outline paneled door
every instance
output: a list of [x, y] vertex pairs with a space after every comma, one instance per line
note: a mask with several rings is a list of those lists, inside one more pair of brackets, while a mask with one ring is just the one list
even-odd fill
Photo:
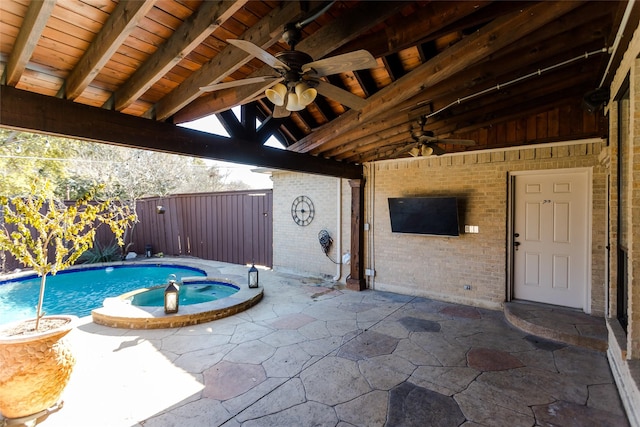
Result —
[[514, 298], [519, 299], [585, 309], [588, 274], [589, 208], [589, 175], [585, 170], [573, 172], [544, 172], [533, 174], [515, 175], [513, 256], [514, 262]]

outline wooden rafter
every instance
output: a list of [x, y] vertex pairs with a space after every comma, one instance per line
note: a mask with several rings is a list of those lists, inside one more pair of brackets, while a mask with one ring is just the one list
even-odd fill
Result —
[[312, 137], [307, 137], [288, 148], [293, 151], [308, 152], [334, 138], [341, 133], [359, 126], [365, 121], [369, 120], [421, 92], [423, 88], [434, 85], [476, 63], [492, 53], [512, 43], [578, 6], [578, 3], [556, 2], [535, 5], [527, 9], [497, 19], [485, 27], [482, 31], [459, 42], [434, 58], [420, 66], [404, 77], [389, 85], [368, 99], [369, 103], [361, 112], [348, 111], [330, 124], [315, 132]]
[[141, 2], [124, 0], [119, 3], [91, 44], [65, 82], [64, 93], [65, 97], [72, 100], [80, 96], [106, 63], [152, 7], [155, 5], [155, 0]]
[[[304, 39], [297, 45], [296, 49], [306, 52], [313, 58], [317, 59], [322, 58], [335, 50], [343, 44], [357, 37], [391, 15], [404, 5], [404, 2], [394, 2], [392, 7], [387, 3], [375, 2], [371, 4], [364, 4], [357, 7], [323, 27], [312, 35]], [[175, 115], [174, 122], [179, 123], [194, 120], [201, 117], [239, 105], [262, 94], [268, 86], [258, 84], [234, 89], [222, 90], [200, 98]], [[264, 66], [247, 77], [256, 77], [274, 74], [273, 69], [268, 66]]]
[[51, 14], [55, 5], [55, 0], [46, 0], [42, 1], [35, 1], [30, 3], [15, 44], [6, 66], [3, 79], [4, 83], [10, 86], [15, 86], [20, 79], [33, 52]]
[[199, 9], [177, 29], [173, 36], [164, 44], [112, 95], [116, 110], [121, 111], [138, 98], [190, 52], [199, 45], [216, 29], [234, 15], [248, 0], [241, 0], [232, 2], [204, 2], [201, 8]]
[[[363, 167], [359, 166], [258, 145], [246, 140], [232, 139], [171, 124], [133, 116], [101, 108], [85, 106], [71, 101], [25, 91], [2, 85], [0, 89], [0, 126], [19, 130], [32, 131], [130, 147], [205, 158], [225, 160], [245, 164], [251, 164], [274, 168], [353, 179], [361, 179]], [[38, 114], [33, 114], [34, 106], [38, 106]], [[67, 120], [71, 116], [75, 120]]]

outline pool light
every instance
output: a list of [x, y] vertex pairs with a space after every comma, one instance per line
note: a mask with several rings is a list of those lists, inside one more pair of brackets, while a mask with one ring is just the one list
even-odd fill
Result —
[[169, 283], [164, 292], [164, 310], [166, 314], [178, 313], [179, 301], [179, 287], [174, 280], [169, 280]]
[[249, 288], [258, 288], [259, 285], [258, 280], [258, 271], [253, 262], [251, 267], [248, 271], [248, 284]]

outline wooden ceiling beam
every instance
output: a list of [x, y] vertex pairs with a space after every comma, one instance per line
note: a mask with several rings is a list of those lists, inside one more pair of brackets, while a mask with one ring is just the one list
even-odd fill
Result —
[[[521, 62], [522, 56], [510, 56], [500, 61], [484, 62], [468, 69], [430, 88], [426, 91], [394, 108], [357, 128], [342, 133], [334, 139], [311, 151], [314, 154], [321, 154], [330, 157], [338, 154], [340, 149], [351, 149], [354, 145], [358, 145], [361, 139], [367, 135], [383, 131], [385, 126], [390, 127], [413, 122], [420, 116], [450, 105], [460, 98], [484, 91], [495, 86], [498, 82], [505, 83], [512, 79], [522, 77]], [[537, 44], [533, 46], [522, 46], [522, 51], [529, 52], [537, 58], [528, 60], [546, 66], [566, 60], [565, 46], [555, 43], [548, 46]], [[589, 44], [573, 49], [576, 53], [588, 50]], [[433, 119], [427, 126], [427, 130], [435, 130]], [[529, 86], [525, 84], [522, 88], [526, 91]], [[552, 55], [563, 53], [562, 57]], [[577, 37], [582, 35], [573, 33]], [[566, 81], [571, 83], [571, 78]], [[553, 79], [553, 73], [549, 78]], [[515, 90], [511, 86], [510, 91]], [[415, 109], [410, 108], [417, 105]]]
[[0, 127], [31, 132], [37, 132], [64, 137], [75, 138], [116, 145], [191, 156], [307, 173], [354, 179], [362, 179], [362, 166], [354, 165], [269, 147], [254, 145], [249, 141], [236, 140], [167, 123], [151, 120], [97, 107], [93, 107], [62, 99], [17, 89], [6, 85], [0, 85]]
[[256, 140], [257, 121], [257, 109], [255, 103], [250, 103], [241, 106], [241, 118], [240, 122], [244, 130], [248, 140]]
[[12, 50], [6, 65], [2, 81], [9, 86], [16, 86], [20, 79], [37, 45], [39, 39], [55, 6], [55, 0], [46, 0], [42, 1], [34, 1], [30, 3], [28, 8]]
[[[557, 98], [567, 97], [567, 89], [578, 87], [582, 92], [572, 93], [580, 103], [584, 94], [591, 86], [590, 74], [598, 64], [579, 64], [581, 65], [559, 70], [551, 76], [531, 80], [518, 85], [506, 87], [498, 91], [487, 93], [486, 96], [471, 100], [454, 107], [430, 119], [424, 128], [431, 131], [440, 136], [448, 137], [452, 132], [459, 132], [462, 125], [475, 122], [473, 117], [480, 117], [479, 122], [486, 122], [486, 117], [499, 117], [503, 116], [510, 117], [520, 114], [519, 107], [531, 99], [541, 99], [545, 96], [551, 103]], [[446, 105], [447, 100], [442, 99], [442, 104]], [[435, 104], [436, 110], [439, 104]], [[518, 102], [514, 103], [515, 98]], [[465, 132], [470, 130], [466, 128]]]
[[[299, 42], [296, 49], [307, 53], [316, 60], [324, 57], [334, 51], [339, 47], [360, 35], [398, 11], [407, 2], [395, 2], [391, 5], [386, 2], [364, 2], [325, 26]], [[176, 124], [194, 120], [216, 112], [228, 109], [261, 95], [269, 85], [259, 84], [232, 89], [220, 90], [199, 98], [178, 112], [173, 119]], [[253, 77], [273, 75], [274, 71], [270, 66], [264, 66], [247, 77]]]
[[411, 11], [410, 14], [394, 18], [389, 24], [386, 31], [381, 31], [374, 34], [367, 34], [345, 45], [334, 53], [339, 54], [359, 49], [366, 49], [376, 57], [382, 57], [409, 47], [419, 42], [433, 39], [433, 34], [449, 26], [465, 16], [472, 14], [492, 3], [491, 1], [479, 1], [471, 2], [467, 1], [447, 2], [435, 1]]
[[[155, 104], [153, 108], [146, 112], [144, 117], [166, 120], [181, 109], [194, 101], [203, 93], [200, 88], [212, 84], [218, 83], [248, 62], [254, 58], [252, 56], [232, 45], [227, 45], [222, 51], [199, 69], [193, 73], [176, 88]], [[300, 2], [283, 2], [254, 26], [249, 28], [240, 38], [251, 42], [265, 49], [277, 43], [281, 39], [283, 26], [301, 15]], [[214, 111], [210, 110], [197, 118], [206, 116], [223, 110], [219, 109]], [[173, 121], [177, 123], [181, 123], [197, 119], [196, 118], [182, 121]]]
[[[258, 118], [261, 122], [261, 124], [257, 129], [257, 139], [262, 140], [264, 134], [268, 132], [284, 147], [286, 147], [292, 143], [292, 139], [289, 133], [284, 131], [284, 127], [282, 121], [278, 119], [274, 119], [271, 111], [265, 106], [264, 102], [256, 101], [255, 103], [257, 108]], [[264, 144], [269, 137], [268, 134], [261, 144]]]
[[381, 120], [372, 121], [354, 131], [350, 132], [348, 138], [344, 139], [341, 138], [341, 143], [337, 145], [331, 144], [333, 148], [329, 149], [324, 145], [310, 152], [315, 155], [321, 155], [325, 157], [331, 157], [338, 156], [348, 150], [382, 141], [386, 138], [401, 132], [405, 132], [408, 138], [410, 138], [411, 125], [416, 122], [410, 120], [406, 114], [395, 114], [397, 115], [387, 117]]
[[118, 4], [78, 63], [67, 78], [63, 87], [64, 95], [67, 99], [73, 100], [80, 96], [106, 64], [121, 45], [154, 5], [156, 0], [147, 1], [123, 0]]
[[[425, 126], [425, 130], [433, 131], [437, 136], [445, 138], [450, 137], [455, 133], [468, 132], [493, 124], [490, 118], [495, 117], [512, 119], [529, 113], [513, 108], [513, 98], [519, 99], [518, 105], [523, 107], [532, 108], [529, 104], [531, 96], [540, 103], [537, 108], [544, 107], [545, 99], [549, 102], [556, 102], [556, 97], [566, 100], [568, 94], [566, 89], [576, 83], [576, 78], [585, 82], [589, 73], [582, 73], [575, 67], [556, 74], [552, 78], [536, 80], [519, 86], [506, 89], [501, 93], [491, 93], [481, 98], [469, 102], [443, 113], [442, 117], [435, 116], [430, 119]], [[323, 153], [324, 157], [333, 158], [344, 161], [362, 161], [361, 156], [379, 147], [389, 144], [389, 139], [404, 131], [404, 137], [408, 144], [411, 140], [410, 129], [415, 120], [408, 120], [406, 115], [400, 114], [382, 123], [400, 123], [382, 131], [378, 130], [367, 136], [342, 145], [332, 150]], [[435, 107], [447, 105], [455, 99], [444, 99], [436, 103]], [[456, 128], [462, 124], [466, 126], [463, 130]], [[583, 94], [577, 93], [579, 99]]]
[[353, 71], [354, 76], [363, 90], [367, 99], [378, 91], [376, 83], [369, 69], [364, 70], [359, 70]]
[[280, 121], [270, 116], [264, 119], [261, 124], [256, 131], [255, 139], [257, 143], [261, 145], [265, 143], [272, 135], [282, 143], [285, 147], [287, 146], [286, 142], [282, 141], [282, 137], [278, 135], [278, 131], [281, 125]]
[[361, 112], [348, 111], [332, 122], [289, 147], [292, 151], [308, 152], [341, 137], [351, 130], [360, 127], [378, 115], [394, 111], [410, 99], [423, 92], [428, 93], [432, 87], [465, 70], [521, 38], [577, 7], [580, 3], [556, 1], [540, 3], [522, 11], [498, 19], [485, 27], [475, 35], [467, 37], [427, 62], [418, 67], [400, 79], [384, 88], [368, 99], [369, 103]]
[[538, 68], [543, 68], [564, 61], [588, 51], [603, 47], [604, 40], [594, 40], [592, 35], [599, 33], [604, 35], [606, 20], [601, 19], [602, 13], [602, 7], [596, 2], [589, 2], [571, 14], [571, 20], [560, 19], [545, 26], [544, 36], [534, 34], [526, 39], [526, 45], [521, 42], [514, 43], [490, 58], [436, 86], [432, 87], [413, 98], [400, 104], [397, 109], [403, 110], [411, 108], [423, 102], [428, 103], [447, 92], [454, 93], [460, 98], [480, 90], [483, 83], [491, 81], [493, 84], [502, 83], [534, 71], [536, 68], [523, 69], [522, 63], [533, 64]]
[[223, 112], [217, 113], [216, 116], [221, 124], [229, 135], [233, 138], [241, 139], [246, 137], [244, 128], [232, 110], [228, 110]]
[[368, 152], [359, 154], [351, 157], [352, 161], [362, 164], [372, 161], [383, 159], [388, 159], [401, 157], [417, 145], [408, 141], [397, 140], [392, 144], [388, 144], [382, 147], [376, 148]]
[[247, 0], [221, 2], [205, 1], [197, 11], [182, 23], [175, 33], [146, 60], [112, 96], [116, 111], [122, 111], [149, 89], [153, 84], [163, 77], [188, 54], [197, 47], [236, 12], [246, 4]]
[[393, 53], [382, 57], [383, 62], [388, 73], [392, 81], [395, 81], [400, 78], [406, 74], [406, 72], [403, 67], [402, 62], [397, 53]]
[[[395, 120], [391, 116], [398, 114], [407, 114], [411, 122], [419, 116], [444, 107], [461, 98], [487, 89], [494, 86], [498, 83], [505, 83], [515, 78], [521, 77], [526, 72], [532, 72], [536, 69], [522, 70], [523, 60], [543, 68], [561, 62], [590, 50], [600, 47], [599, 42], [593, 42], [576, 46], [572, 46], [577, 42], [591, 39], [590, 34], [598, 28], [595, 21], [585, 17], [597, 12], [590, 6], [580, 14], [585, 19], [579, 18], [564, 28], [568, 31], [558, 33], [560, 41], [549, 43], [544, 40], [535, 41], [531, 44], [516, 43], [520, 52], [525, 52], [525, 56], [521, 53], [501, 57], [499, 61], [484, 61], [424, 91], [415, 97], [400, 104], [395, 110], [391, 109], [387, 114], [379, 117], [382, 122], [383, 117], [391, 121]], [[335, 139], [322, 146], [325, 150], [335, 146], [347, 144], [362, 136], [364, 129], [357, 128], [353, 130], [345, 132]], [[377, 132], [375, 121], [364, 126], [370, 133]], [[555, 27], [555, 23], [544, 28]], [[431, 130], [432, 125], [428, 123], [427, 128]], [[318, 150], [313, 150], [314, 155]], [[554, 32], [553, 28], [549, 30]]]
[[401, 129], [394, 134], [380, 141], [360, 146], [356, 148], [344, 151], [339, 155], [334, 157], [335, 159], [349, 162], [362, 162], [361, 158], [368, 153], [372, 152], [377, 152], [381, 150], [386, 150], [390, 146], [414, 146], [418, 143], [411, 138], [410, 129]]
[[314, 100], [315, 105], [320, 113], [328, 123], [329, 122], [337, 117], [337, 116], [327, 101], [323, 96], [319, 96]]
[[[471, 132], [481, 128], [501, 123], [521, 117], [525, 117], [534, 113], [546, 110], [548, 106], [565, 104], [570, 100], [577, 105], [581, 105], [581, 99], [584, 92], [580, 87], [573, 86], [569, 88], [559, 88], [555, 93], [551, 90], [542, 92], [540, 95], [534, 98], [524, 99], [520, 104], [518, 109], [513, 110], [513, 103], [506, 101], [496, 103], [493, 109], [486, 111], [474, 111], [456, 116], [455, 124], [449, 121], [440, 124], [449, 124], [440, 128], [441, 132], [435, 133], [439, 137], [446, 137], [451, 136], [454, 132], [457, 134]], [[554, 93], [556, 96], [549, 96]]]

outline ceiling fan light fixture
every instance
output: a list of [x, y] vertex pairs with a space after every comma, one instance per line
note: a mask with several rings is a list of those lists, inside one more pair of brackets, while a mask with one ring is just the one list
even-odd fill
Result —
[[285, 97], [287, 94], [287, 87], [281, 83], [277, 83], [277, 84], [265, 90], [265, 95], [274, 105], [279, 106], [283, 106], [285, 102]]
[[426, 145], [422, 145], [420, 151], [422, 156], [424, 156], [424, 157], [432, 155], [434, 151], [433, 148]]
[[295, 85], [295, 92], [298, 98], [298, 102], [304, 107], [305, 107], [312, 103], [315, 99], [317, 95], [317, 90], [314, 88], [310, 88], [305, 82], [301, 82]]
[[300, 103], [297, 95], [293, 92], [289, 92], [287, 96], [288, 96], [288, 100], [286, 105], [286, 109], [289, 111], [300, 111], [302, 110], [306, 107]]
[[414, 157], [419, 157], [421, 154], [421, 150], [417, 147], [413, 147], [409, 152], [410, 155]]

